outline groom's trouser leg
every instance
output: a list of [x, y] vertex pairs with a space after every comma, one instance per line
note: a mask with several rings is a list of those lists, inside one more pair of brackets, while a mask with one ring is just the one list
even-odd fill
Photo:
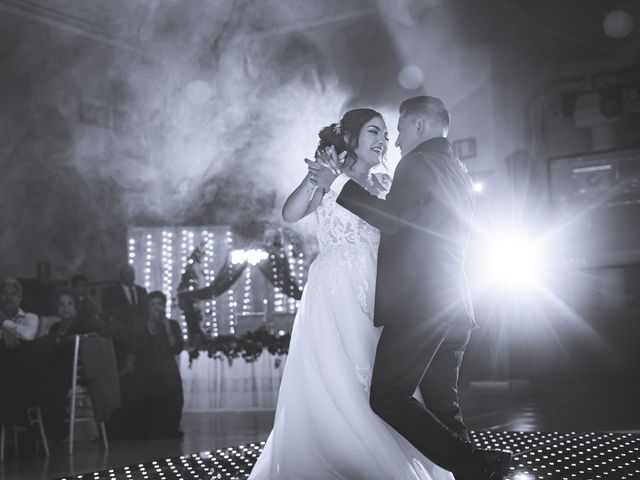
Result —
[[459, 373], [464, 353], [470, 338], [470, 328], [466, 326], [456, 326], [449, 331], [435, 355], [420, 384], [420, 390], [427, 409], [437, 416], [446, 426], [466, 440], [471, 441], [463, 420], [458, 398], [458, 383]]
[[408, 326], [404, 324], [384, 326], [378, 344], [372, 378], [370, 400], [372, 408], [375, 412], [433, 462], [448, 470], [456, 470], [471, 459], [474, 448], [472, 444], [452, 431], [430, 411], [413, 397], [413, 395], [431, 362], [452, 327], [434, 322], [424, 322], [417, 326]]

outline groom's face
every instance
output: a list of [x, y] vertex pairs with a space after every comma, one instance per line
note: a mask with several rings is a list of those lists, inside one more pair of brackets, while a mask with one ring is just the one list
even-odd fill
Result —
[[400, 115], [398, 122], [398, 137], [394, 145], [399, 148], [402, 156], [406, 155], [421, 143], [418, 133], [418, 119], [416, 115], [409, 114], [409, 115], [404, 113]]

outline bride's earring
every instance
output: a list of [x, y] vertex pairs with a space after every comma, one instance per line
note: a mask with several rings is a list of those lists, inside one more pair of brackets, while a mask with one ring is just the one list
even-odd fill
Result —
[[345, 152], [343, 152], [338, 156], [339, 162], [341, 169], [344, 168], [344, 164], [346, 160], [347, 154], [346, 150]]

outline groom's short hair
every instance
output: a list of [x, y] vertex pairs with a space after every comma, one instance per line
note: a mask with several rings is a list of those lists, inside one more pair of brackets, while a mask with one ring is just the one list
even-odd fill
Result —
[[443, 101], [436, 97], [423, 95], [406, 99], [401, 104], [399, 109], [400, 115], [421, 114], [426, 115], [430, 120], [438, 122], [448, 131], [450, 126], [451, 116]]

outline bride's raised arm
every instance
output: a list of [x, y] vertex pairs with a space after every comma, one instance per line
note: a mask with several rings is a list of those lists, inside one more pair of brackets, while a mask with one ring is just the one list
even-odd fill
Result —
[[303, 179], [299, 185], [289, 196], [285, 202], [282, 211], [283, 220], [289, 223], [294, 223], [315, 211], [320, 204], [323, 196], [323, 191], [314, 184], [311, 175], [310, 171]]
[[282, 215], [285, 221], [293, 223], [315, 211], [320, 204], [323, 196], [330, 188], [332, 183], [340, 172], [336, 170], [323, 160], [322, 155], [316, 155], [315, 161], [305, 159], [305, 162], [308, 166], [308, 172], [302, 182], [291, 194], [284, 203]]

